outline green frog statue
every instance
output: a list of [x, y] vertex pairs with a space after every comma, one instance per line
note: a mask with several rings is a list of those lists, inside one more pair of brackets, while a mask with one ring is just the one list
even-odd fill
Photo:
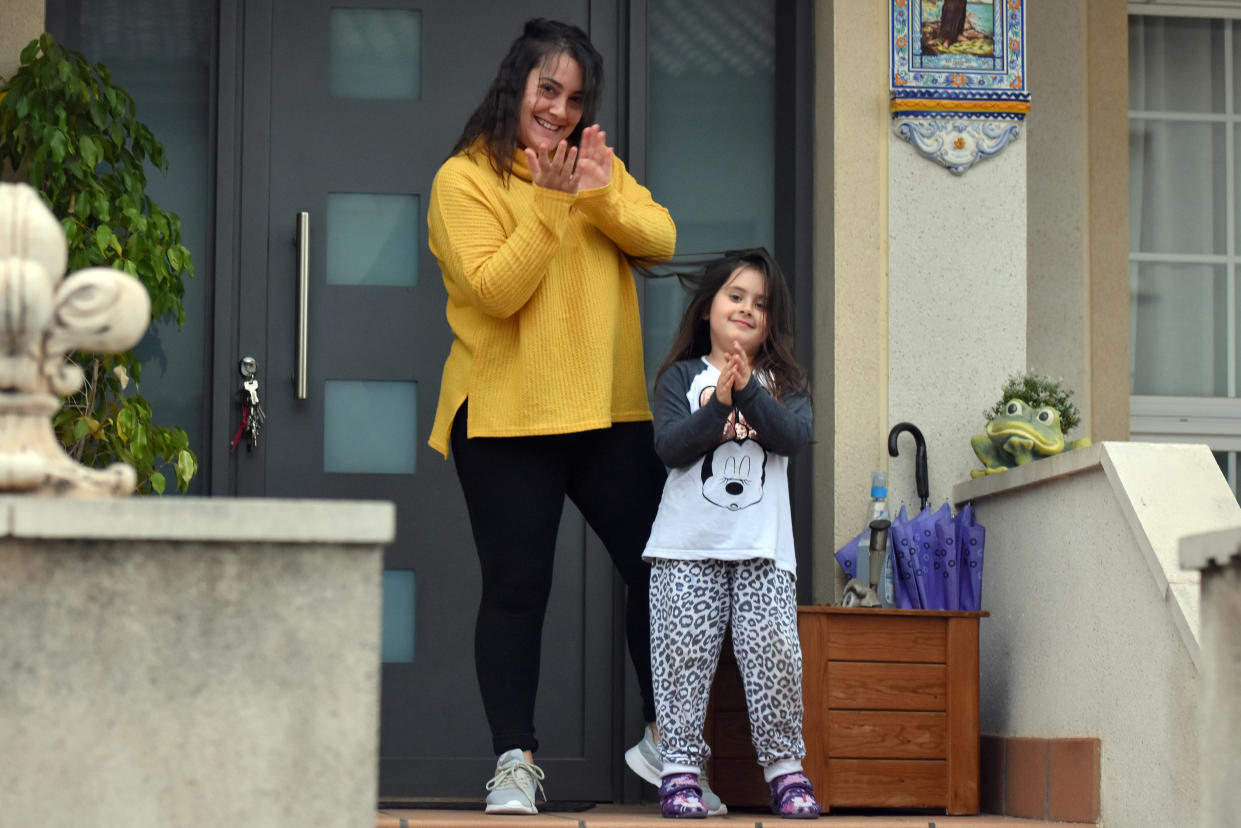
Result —
[[1089, 446], [1091, 440], [1084, 438], [1066, 442], [1064, 435], [1080, 422], [1079, 413], [1071, 401], [1071, 393], [1063, 389], [1059, 381], [1033, 373], [1011, 377], [1003, 388], [1001, 400], [992, 408], [984, 412], [987, 422], [985, 433], [971, 437], [971, 446], [985, 468], [971, 470], [971, 477], [978, 478], [1069, 450]]

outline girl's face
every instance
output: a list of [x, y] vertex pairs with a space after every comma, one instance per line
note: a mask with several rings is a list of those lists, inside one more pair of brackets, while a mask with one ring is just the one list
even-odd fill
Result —
[[542, 64], [533, 69], [528, 76], [521, 106], [520, 117], [519, 141], [522, 147], [534, 149], [540, 154], [552, 152], [561, 140], [567, 139], [577, 126], [581, 118], [582, 76], [579, 64], [567, 54], [550, 55]]
[[720, 357], [733, 350], [734, 342], [738, 343], [752, 360], [767, 335], [766, 300], [766, 281], [762, 272], [749, 265], [742, 265], [733, 272], [714, 296], [707, 316], [709, 326], [713, 357]]

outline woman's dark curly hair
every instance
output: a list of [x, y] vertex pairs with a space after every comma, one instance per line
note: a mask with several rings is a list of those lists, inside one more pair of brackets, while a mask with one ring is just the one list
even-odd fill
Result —
[[578, 27], [560, 22], [537, 18], [525, 22], [523, 33], [512, 44], [483, 100], [470, 117], [450, 155], [467, 152], [480, 137], [484, 140], [492, 168], [505, 182], [511, 174], [515, 154], [519, 146], [520, 114], [528, 76], [533, 69], [562, 55], [575, 60], [582, 72], [581, 119], [568, 139], [571, 145], [578, 146], [583, 128], [595, 123], [596, 110], [603, 91], [603, 58], [590, 42], [586, 33]]
[[794, 310], [789, 286], [777, 262], [763, 247], [725, 252], [703, 267], [689, 272], [673, 271], [690, 297], [668, 354], [656, 375], [656, 384], [673, 362], [708, 355], [711, 351], [709, 315], [715, 296], [739, 268], [750, 267], [762, 274], [765, 284], [767, 333], [754, 358], [753, 370], [778, 400], [807, 393], [804, 373], [796, 361], [794, 350]]

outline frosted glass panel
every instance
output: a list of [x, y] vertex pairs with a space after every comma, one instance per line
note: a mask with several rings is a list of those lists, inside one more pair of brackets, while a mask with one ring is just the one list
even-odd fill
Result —
[[1136, 15], [1130, 18], [1129, 29], [1130, 59], [1129, 92], [1129, 108], [1136, 111], [1223, 112], [1225, 98], [1224, 21], [1183, 17], [1160, 17]]
[[324, 471], [329, 472], [412, 474], [416, 471], [417, 386], [415, 382], [359, 381], [335, 380], [325, 382], [324, 449]]
[[420, 97], [420, 57], [421, 15], [417, 10], [387, 9], [332, 9], [330, 21], [330, 86], [333, 96], [375, 99], [415, 99]]
[[1130, 121], [1130, 250], [1144, 253], [1221, 254], [1226, 251], [1226, 178], [1219, 173], [1226, 167], [1225, 128], [1221, 123], [1165, 122], [1135, 119]]
[[775, 103], [775, 0], [730, 0], [709, 4], [693, 0], [651, 0], [649, 62], [650, 115], [649, 138], [649, 187], [677, 221], [679, 255], [762, 245], [772, 250], [774, 235]]
[[1227, 396], [1227, 305], [1225, 272], [1223, 266], [1143, 263], [1131, 265], [1130, 287], [1133, 310], [1133, 328], [1131, 335], [1134, 369], [1132, 393], [1142, 395], [1199, 396]]
[[387, 570], [383, 572], [382, 619], [382, 662], [408, 662], [414, 661], [415, 643], [415, 573], [411, 570]]
[[392, 195], [341, 193], [330, 193], [327, 200], [326, 261], [328, 283], [340, 285], [410, 286], [417, 285], [420, 237], [420, 198], [416, 195]]
[[[756, 246], [774, 250], [775, 158], [775, 0], [719, 0], [710, 4], [694, 0], [650, 0], [648, 65], [649, 109], [647, 186], [677, 221], [677, 255], [683, 256]], [[643, 306], [643, 336], [648, 378], [666, 354], [686, 300], [675, 278], [648, 282]]]

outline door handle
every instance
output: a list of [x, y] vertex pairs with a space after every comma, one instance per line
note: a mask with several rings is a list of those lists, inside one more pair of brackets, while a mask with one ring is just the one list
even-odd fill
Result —
[[297, 399], [302, 400], [307, 398], [308, 342], [309, 248], [309, 212], [303, 211], [297, 214], [298, 274], [298, 294], [296, 362], [295, 386]]

